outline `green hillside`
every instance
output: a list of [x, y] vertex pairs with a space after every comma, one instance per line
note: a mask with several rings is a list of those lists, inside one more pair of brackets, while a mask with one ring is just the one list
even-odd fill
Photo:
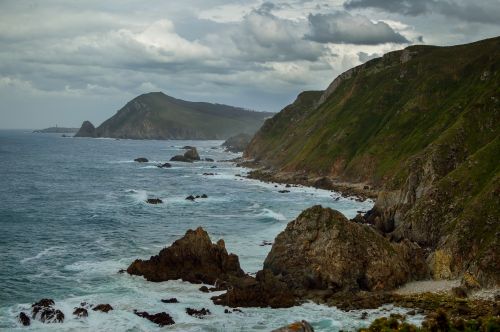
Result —
[[245, 153], [245, 157], [254, 159], [275, 172], [294, 172], [329, 177], [334, 180], [373, 185], [381, 189], [374, 211], [393, 239], [408, 238], [430, 249], [429, 262], [435, 278], [453, 278], [468, 270], [486, 284], [499, 284], [500, 257], [498, 240], [500, 232], [499, 210], [500, 202], [499, 166], [500, 162], [500, 38], [493, 38], [470, 44], [450, 47], [411, 46], [401, 51], [392, 52], [354, 68], [341, 75], [323, 92], [306, 92], [301, 94], [294, 103], [267, 121], [253, 139]]
[[112, 117], [96, 128], [96, 137], [108, 137], [138, 139], [224, 139], [236, 134], [243, 133], [253, 134], [261, 125], [266, 117], [270, 117], [273, 113], [255, 112], [226, 105], [185, 101], [168, 96], [160, 92], [156, 92], [141, 95], [129, 102]]

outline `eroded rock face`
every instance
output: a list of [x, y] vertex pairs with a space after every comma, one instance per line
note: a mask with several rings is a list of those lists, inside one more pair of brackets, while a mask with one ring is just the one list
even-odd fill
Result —
[[160, 251], [158, 255], [152, 257], [148, 260], [136, 260], [128, 267], [127, 272], [133, 275], [139, 275], [144, 276], [147, 280], [156, 282], [180, 279], [194, 283], [199, 283], [214, 284], [219, 280], [228, 280], [233, 277], [238, 278], [245, 276], [243, 271], [240, 267], [239, 261], [237, 256], [233, 254], [228, 254], [223, 240], [219, 240], [216, 245], [212, 243], [207, 232], [200, 227], [195, 230], [188, 230], [184, 237], [174, 242], [171, 246]]
[[75, 137], [97, 137], [97, 134], [96, 129], [93, 124], [89, 121], [84, 121], [81, 127], [75, 135]]
[[419, 247], [408, 242], [392, 243], [381, 235], [370, 226], [360, 224], [350, 221], [343, 215], [337, 211], [319, 206], [315, 206], [303, 212], [296, 220], [288, 224], [287, 229], [278, 235], [273, 246], [264, 263], [264, 268], [269, 269], [283, 280], [299, 296], [310, 290], [328, 290], [332, 292], [380, 291], [392, 289], [414, 278], [421, 278], [427, 275], [426, 265]]

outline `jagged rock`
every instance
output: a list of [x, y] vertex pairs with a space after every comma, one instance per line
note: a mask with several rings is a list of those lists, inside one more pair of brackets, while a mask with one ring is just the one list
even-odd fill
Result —
[[134, 159], [135, 162], [144, 163], [150, 162], [149, 161], [147, 158], [141, 157], [139, 158]]
[[184, 199], [192, 201], [196, 200], [194, 199], [196, 198], [192, 195], [190, 195]]
[[426, 266], [421, 249], [407, 241], [400, 243], [392, 243], [369, 226], [360, 224], [350, 221], [338, 211], [318, 206], [314, 206], [301, 213], [297, 219], [288, 224], [285, 230], [276, 237], [274, 244], [264, 263], [264, 268], [269, 269], [276, 275], [281, 275], [284, 282], [299, 295], [311, 290], [326, 290], [332, 293], [343, 291], [348, 292], [363, 290], [370, 291], [389, 290], [414, 278], [427, 276]]
[[110, 304], [100, 304], [98, 305], [97, 305], [91, 310], [96, 311], [100, 311], [106, 313], [114, 309], [113, 308]]
[[166, 303], [178, 303], [180, 302], [176, 299], [178, 298], [172, 298], [168, 299], [162, 299], [161, 302]]
[[184, 157], [191, 160], [195, 161], [199, 161], [200, 159], [200, 157], [198, 153], [196, 148], [194, 147], [192, 147], [192, 148], [188, 150], [184, 153]]
[[127, 272], [133, 275], [139, 275], [143, 276], [150, 281], [162, 281], [182, 279], [182, 280], [194, 283], [204, 283], [213, 285], [218, 280], [228, 280], [233, 277], [240, 278], [245, 275], [243, 271], [240, 267], [239, 261], [237, 256], [233, 254], [228, 254], [223, 240], [219, 240], [216, 245], [212, 243], [208, 234], [203, 228], [199, 227], [195, 230], [188, 230], [184, 237], [174, 242], [171, 246], [160, 251], [158, 255], [152, 257], [148, 260], [136, 260], [128, 267]]
[[156, 166], [159, 168], [170, 168], [173, 166], [169, 163], [164, 163]]
[[18, 321], [24, 326], [29, 326], [31, 323], [31, 321], [29, 317], [26, 313], [22, 312], [18, 315]]
[[271, 332], [314, 332], [313, 328], [307, 321], [303, 320], [302, 321], [296, 322], [281, 328], [276, 329]]
[[188, 315], [196, 317], [201, 319], [203, 316], [212, 314], [211, 313], [210, 310], [203, 308], [199, 310], [194, 309], [190, 308], [186, 308], [186, 312]]
[[32, 318], [37, 319], [44, 323], [58, 323], [64, 321], [64, 314], [60, 310], [53, 307], [55, 304], [52, 299], [43, 299], [38, 302], [32, 305]]
[[75, 137], [93, 137], [93, 138], [97, 137], [96, 129], [92, 123], [88, 121], [84, 121], [81, 127], [75, 135]]
[[157, 198], [148, 198], [146, 202], [150, 204], [160, 204], [164, 202], [161, 199]]
[[212, 297], [212, 301], [218, 305], [223, 305], [231, 307], [259, 307], [286, 308], [294, 306], [296, 303], [295, 297], [290, 291], [285, 283], [281, 281], [268, 270], [262, 270], [257, 273], [256, 278], [248, 276], [231, 281], [231, 286], [226, 293], [218, 296]]
[[88, 313], [87, 309], [80, 307], [76, 308], [75, 309], [73, 312], [73, 316], [74, 315], [80, 318], [83, 317], [88, 317]]
[[170, 315], [165, 312], [158, 313], [154, 314], [150, 314], [147, 312], [140, 312], [136, 310], [134, 310], [134, 312], [137, 316], [145, 318], [158, 325], [161, 327], [168, 325], [172, 325], [176, 323], [175, 322]]

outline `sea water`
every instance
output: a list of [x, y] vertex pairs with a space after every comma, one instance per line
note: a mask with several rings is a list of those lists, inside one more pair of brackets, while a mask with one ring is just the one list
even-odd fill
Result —
[[[335, 192], [302, 187], [286, 188], [290, 193], [278, 193], [286, 187], [243, 178], [248, 170], [223, 161], [238, 157], [220, 148], [221, 141], [173, 141], [64, 138], [57, 134], [39, 134], [23, 131], [0, 131], [0, 330], [74, 331], [268, 331], [294, 321], [304, 319], [312, 323], [316, 331], [354, 330], [367, 324], [377, 317], [405, 310], [389, 306], [367, 311], [368, 319], [361, 319], [361, 311], [344, 312], [335, 308], [309, 303], [288, 309], [242, 308], [242, 312], [224, 313], [224, 307], [214, 305], [209, 298], [220, 293], [203, 293], [198, 290], [199, 286], [180, 281], [150, 283], [141, 277], [117, 273], [137, 258], [148, 258], [184, 235], [187, 230], [202, 226], [214, 242], [223, 237], [228, 251], [238, 255], [243, 269], [250, 274], [260, 269], [271, 246], [262, 246], [263, 241], [272, 241], [302, 210], [317, 204], [337, 209], [349, 217], [372, 207], [372, 201], [359, 202], [341, 197]], [[31, 304], [42, 298], [53, 298], [66, 317], [63, 324], [44, 324], [34, 320], [29, 328], [20, 326], [16, 317], [22, 311], [29, 313]], [[213, 158], [216, 162], [172, 163], [172, 168], [157, 168], [157, 164], [167, 162], [173, 155], [182, 154], [184, 145], [197, 146], [201, 158]], [[177, 324], [161, 328], [133, 313], [134, 309], [151, 313], [168, 312]], [[81, 302], [96, 304], [109, 303], [115, 309], [107, 313], [89, 311], [89, 318], [78, 319], [71, 314]], [[186, 307], [198, 309], [207, 308], [213, 313], [201, 319], [185, 314]], [[164, 204], [151, 205], [144, 202], [148, 198], [161, 198]], [[209, 198], [187, 201], [185, 196], [206, 194]], [[159, 300], [176, 296], [180, 303], [166, 304]], [[133, 162], [136, 157], [148, 157], [149, 163]]]

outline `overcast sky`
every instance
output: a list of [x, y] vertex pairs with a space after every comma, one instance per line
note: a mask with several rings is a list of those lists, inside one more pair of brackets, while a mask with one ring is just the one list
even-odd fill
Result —
[[500, 0], [299, 0], [280, 1], [240, 0], [190, 0], [174, 1], [90, 0], [80, 1], [58, 0], [31, 1], [17, 0], [0, 0], [0, 128], [41, 128], [53, 125], [79, 127], [82, 121], [89, 120], [98, 125], [112, 115], [128, 101], [141, 93], [160, 91], [181, 99], [223, 103], [257, 110], [278, 111], [293, 100], [301, 90], [323, 89], [341, 72], [386, 52], [415, 44], [454, 45], [500, 35]]

